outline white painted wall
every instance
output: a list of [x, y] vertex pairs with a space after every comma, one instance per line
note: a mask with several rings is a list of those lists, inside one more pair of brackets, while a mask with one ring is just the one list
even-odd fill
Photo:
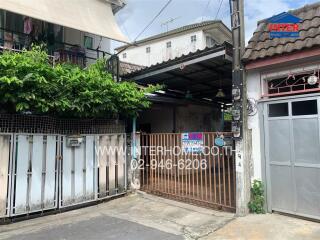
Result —
[[[190, 52], [194, 52], [199, 49], [204, 49], [205, 47], [204, 35], [203, 31], [198, 31], [181, 35], [173, 36], [139, 45], [138, 47], [132, 47], [126, 50], [120, 54], [120, 60], [123, 61], [140, 65], [147, 66], [153, 65], [159, 63], [182, 56], [184, 54], [189, 54]], [[196, 35], [197, 40], [195, 43], [191, 43], [191, 36]], [[171, 42], [171, 48], [167, 48], [167, 42]], [[148, 47], [150, 47], [151, 52], [147, 54], [146, 49]], [[124, 59], [124, 53], [127, 56]]]
[[[254, 116], [249, 116], [248, 119], [248, 129], [252, 131], [252, 156], [253, 170], [253, 174], [252, 178], [261, 180], [262, 174], [262, 170], [261, 172], [262, 167], [261, 162], [262, 164], [261, 153], [261, 143], [260, 126], [261, 128], [259, 121], [259, 112]], [[260, 78], [260, 72], [258, 71], [251, 71], [247, 72], [247, 90], [248, 98], [254, 99], [257, 101], [261, 99], [262, 91], [261, 93]]]

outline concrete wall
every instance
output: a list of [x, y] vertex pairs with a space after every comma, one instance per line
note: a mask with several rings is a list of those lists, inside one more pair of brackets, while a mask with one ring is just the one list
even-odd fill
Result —
[[[252, 155], [253, 171], [253, 179], [260, 179], [260, 181], [262, 177], [262, 173], [261, 171], [262, 167], [261, 162], [262, 164], [261, 157], [261, 144], [260, 137], [261, 139], [260, 130], [260, 126], [261, 128], [259, 121], [259, 113], [256, 114], [256, 115], [248, 117], [248, 129], [252, 131], [252, 152], [251, 157]], [[260, 72], [258, 71], [249, 71], [247, 77], [247, 88], [248, 98], [254, 99], [258, 101], [261, 97], [260, 76]]]
[[[218, 131], [220, 126], [220, 122], [221, 114], [220, 110], [216, 108], [207, 106], [202, 106], [189, 104], [189, 105], [180, 106], [160, 105], [155, 105], [149, 110], [143, 112], [138, 119], [138, 124], [151, 124], [151, 133], [170, 133], [174, 132], [174, 126], [175, 128], [175, 132], [181, 132], [214, 131]], [[174, 110], [175, 112], [175, 118], [174, 115]]]

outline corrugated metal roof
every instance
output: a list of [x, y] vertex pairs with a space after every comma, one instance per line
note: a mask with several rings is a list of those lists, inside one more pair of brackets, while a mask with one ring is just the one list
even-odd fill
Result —
[[290, 13], [304, 20], [303, 21], [300, 26], [300, 38], [270, 38], [268, 30], [268, 26], [267, 19], [258, 22], [258, 27], [250, 40], [245, 53], [242, 59], [247, 62], [279, 55], [290, 53], [301, 50], [320, 46], [320, 2], [309, 5], [303, 7], [289, 12]]
[[128, 77], [130, 78], [137, 75], [148, 72], [153, 71], [157, 69], [162, 68], [166, 66], [178, 63], [181, 61], [185, 61], [189, 59], [197, 58], [203, 55], [207, 55], [220, 49], [226, 49], [231, 56], [232, 54], [232, 46], [229, 42], [225, 42], [222, 44], [216, 45], [212, 47], [206, 47], [206, 48], [202, 50], [198, 50], [194, 52], [190, 52], [189, 54], [183, 55], [179, 57], [172, 59], [146, 67], [137, 68], [126, 75], [124, 75], [124, 77]]
[[[166, 32], [149, 37], [135, 42], [134, 44], [136, 45], [150, 41], [162, 38], [176, 34], [187, 31], [195, 29], [200, 28], [206, 27], [211, 25], [215, 26], [216, 25], [220, 25], [229, 30], [230, 32], [230, 38], [231, 36], [231, 32], [225, 25], [221, 20], [213, 20], [209, 21], [205, 21], [188, 25]], [[116, 49], [116, 50], [120, 50], [121, 49], [130, 46], [128, 45], [124, 45], [117, 48]]]

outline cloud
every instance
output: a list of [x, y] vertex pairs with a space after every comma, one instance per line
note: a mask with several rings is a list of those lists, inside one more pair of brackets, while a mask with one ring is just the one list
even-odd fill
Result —
[[246, 40], [248, 41], [252, 36], [257, 26], [257, 22], [260, 20], [268, 18], [285, 11], [287, 11], [291, 8], [287, 1], [283, 0], [245, 0], [245, 28]]
[[[169, 19], [178, 17], [178, 19], [169, 25], [169, 29], [172, 29], [203, 20], [213, 20], [217, 16], [220, 0], [211, 0], [210, 5], [207, 6], [209, 0], [173, 0], [169, 6], [154, 23], [139, 39], [160, 33], [166, 30], [161, 25], [161, 23]], [[132, 40], [136, 37], [141, 30], [145, 27], [167, 1], [168, 0], [127, 0], [127, 4], [125, 8], [120, 11], [117, 15], [118, 22], [123, 32]], [[267, 18], [279, 13], [303, 6], [319, 0], [245, 0], [245, 25], [246, 39], [247, 41], [252, 37], [253, 33], [257, 26], [257, 21]], [[230, 28], [230, 23], [229, 0], [224, 0], [218, 15], [218, 19], [221, 19]], [[113, 46], [120, 46], [118, 44], [113, 43]]]

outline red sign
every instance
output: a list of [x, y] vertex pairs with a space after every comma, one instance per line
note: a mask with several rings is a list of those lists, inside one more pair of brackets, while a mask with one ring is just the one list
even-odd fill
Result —
[[268, 30], [271, 32], [298, 32], [299, 30], [299, 26], [298, 24], [282, 23], [270, 23], [268, 26]]

